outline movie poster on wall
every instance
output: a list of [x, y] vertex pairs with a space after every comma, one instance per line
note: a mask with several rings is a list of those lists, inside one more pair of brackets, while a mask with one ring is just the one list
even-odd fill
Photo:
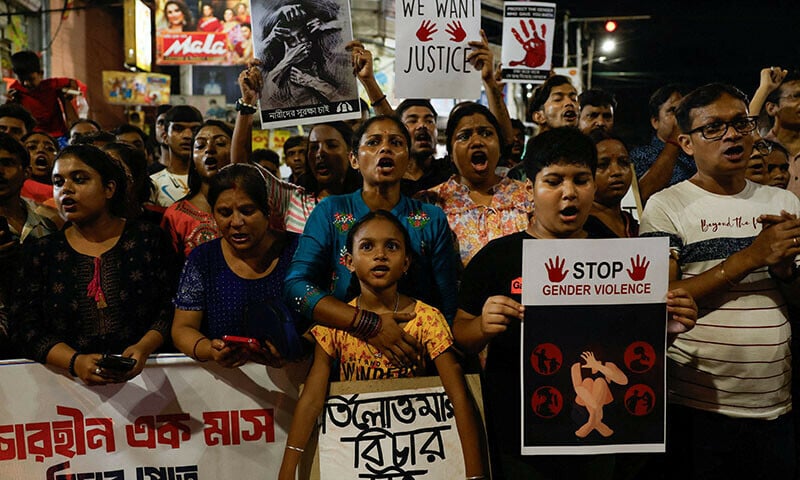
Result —
[[192, 64], [199, 65], [244, 65], [253, 59], [253, 27], [248, 0], [209, 0], [202, 2], [185, 2], [181, 0], [156, 0], [155, 16], [157, 64], [164, 65]]
[[272, 128], [359, 118], [361, 114], [357, 82], [353, 72], [350, 54], [345, 49], [346, 44], [353, 38], [349, 2], [344, 0], [255, 0], [252, 5], [255, 34], [255, 56], [261, 61], [264, 83], [260, 101], [261, 119], [263, 128]]
[[480, 94], [480, 73], [473, 69], [467, 58], [471, 50], [467, 42], [480, 40], [481, 0], [396, 0], [395, 25], [396, 41], [395, 58], [395, 96], [401, 98], [477, 98]]
[[526, 2], [504, 2], [502, 54], [502, 77], [505, 81], [521, 83], [543, 83], [549, 76], [552, 64], [552, 57], [555, 27], [556, 10], [556, 4], [552, 3]]
[[575, 240], [529, 240], [523, 244], [522, 302], [525, 306], [525, 320], [522, 324], [521, 347], [521, 410], [521, 454], [526, 455], [588, 454], [634, 452], [663, 452], [665, 447], [666, 398], [665, 394], [666, 300], [668, 285], [668, 245], [666, 237], [641, 239]]

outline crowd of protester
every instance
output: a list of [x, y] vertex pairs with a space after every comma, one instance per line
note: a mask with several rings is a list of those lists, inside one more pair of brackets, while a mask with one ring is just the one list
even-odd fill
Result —
[[[35, 54], [20, 52], [13, 57], [17, 81], [0, 113], [0, 256], [5, 272], [0, 281], [0, 356], [38, 360], [92, 385], [125, 382], [141, 373], [150, 354], [177, 350], [199, 362], [212, 361], [233, 369], [251, 361], [279, 368], [288, 361], [314, 358], [290, 431], [280, 476], [292, 479], [322, 405], [329, 379], [358, 380], [439, 374], [455, 411], [468, 479], [493, 478], [795, 478], [795, 425], [792, 419], [792, 324], [800, 274], [795, 258], [800, 252], [800, 72], [765, 67], [752, 101], [734, 86], [716, 83], [694, 88], [667, 84], [653, 93], [648, 106], [653, 140], [633, 149], [613, 131], [618, 98], [598, 88], [579, 93], [567, 77], [553, 75], [535, 90], [527, 119], [510, 119], [486, 37], [472, 43], [468, 60], [481, 75], [488, 106], [464, 101], [448, 112], [444, 138], [447, 157], [436, 158], [438, 113], [428, 99], [407, 99], [393, 109], [374, 78], [371, 53], [357, 40], [346, 47], [375, 114], [359, 121], [320, 123], [285, 141], [282, 158], [292, 174], [280, 178], [280, 155], [271, 151], [250, 151], [254, 111], [240, 108], [235, 125], [208, 119], [191, 106], [159, 107], [151, 136], [131, 125], [103, 125], [77, 117], [68, 127], [70, 79], [44, 79]], [[526, 456], [520, 455], [520, 322], [525, 318], [520, 292], [508, 288], [522, 273], [522, 241], [530, 239], [626, 238], [663, 235], [670, 240], [670, 288], [667, 298], [669, 418], [666, 455]], [[482, 461], [479, 423], [463, 377], [466, 370], [482, 374], [490, 465]], [[242, 106], [257, 104], [263, 80], [257, 61], [238, 76]], [[645, 207], [639, 222], [621, 203], [633, 182]], [[104, 353], [131, 359], [125, 371], [103, 364]], [[255, 337], [261, 345], [224, 340], [224, 336]]]

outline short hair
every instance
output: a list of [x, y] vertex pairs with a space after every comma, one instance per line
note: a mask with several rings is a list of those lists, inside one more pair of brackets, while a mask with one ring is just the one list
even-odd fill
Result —
[[77, 135], [73, 144], [92, 145], [98, 142], [103, 143], [111, 143], [116, 141], [116, 136], [110, 132], [104, 130], [100, 130]]
[[572, 83], [568, 77], [561, 75], [554, 75], [549, 78], [533, 92], [533, 97], [529, 109], [531, 113], [541, 110], [549, 97], [553, 88], [567, 84], [572, 86]]
[[58, 140], [51, 135], [45, 132], [33, 131], [34, 132], [29, 132], [22, 136], [20, 140], [23, 144], [30, 137], [34, 135], [38, 135], [43, 136], [49, 139], [55, 146], [58, 151], [59, 145]]
[[240, 23], [240, 28], [245, 27], [252, 31], [252, 25], [250, 23], [244, 22], [246, 23]]
[[76, 126], [80, 124], [87, 123], [93, 125], [98, 131], [103, 129], [102, 128], [96, 121], [89, 119], [79, 118], [79, 119], [72, 122], [69, 127], [69, 131], [70, 131]]
[[584, 90], [578, 97], [578, 101], [581, 110], [586, 106], [593, 106], [598, 107], [609, 106], [613, 109], [617, 109], [617, 100], [613, 94], [605, 90], [597, 88], [591, 88], [593, 89]]
[[249, 159], [250, 163], [259, 163], [262, 161], [267, 161], [277, 166], [280, 166], [280, 158], [279, 154], [272, 150], [268, 149], [261, 148], [252, 151]]
[[285, 156], [289, 150], [296, 147], [300, 146], [304, 143], [307, 143], [307, 137], [299, 135], [289, 137], [283, 144], [283, 151]]
[[395, 115], [400, 119], [402, 119], [404, 112], [408, 109], [412, 107], [423, 107], [429, 109], [432, 113], [435, 119], [438, 118], [438, 115], [432, 104], [429, 99], [404, 99], [398, 106], [395, 110]]
[[203, 118], [201, 112], [195, 107], [188, 105], [178, 105], [169, 109], [166, 113], [164, 119], [166, 126], [174, 122], [192, 122], [203, 123]]
[[147, 134], [140, 128], [134, 125], [128, 124], [122, 124], [110, 132], [116, 136], [127, 133], [134, 133], [138, 134], [146, 147], [147, 144]]
[[520, 130], [524, 133], [527, 131], [526, 127], [522, 121], [518, 119], [512, 117], [511, 122], [512, 129], [516, 129]]
[[173, 106], [169, 104], [162, 104], [164, 105], [159, 105], [156, 110], [156, 118], [161, 115], [169, 111]]
[[781, 143], [767, 139], [762, 139], [762, 141], [771, 146], [772, 150], [777, 151], [782, 153], [789, 159], [791, 156], [787, 148], [782, 145]]
[[39, 56], [34, 52], [29, 50], [25, 50], [16, 53], [11, 56], [12, 68], [16, 76], [26, 76], [35, 73], [41, 73], [42, 71], [41, 62]]
[[119, 217], [125, 216], [127, 211], [127, 192], [128, 184], [126, 175], [123, 166], [115, 159], [111, 157], [99, 148], [93, 145], [85, 144], [74, 144], [66, 147], [60, 151], [55, 160], [56, 163], [62, 158], [70, 156], [74, 156], [87, 165], [98, 172], [104, 185], [113, 181], [116, 186], [115, 192], [109, 202], [109, 209], [112, 214]]
[[650, 97], [648, 103], [648, 107], [650, 118], [658, 118], [661, 106], [668, 101], [673, 94], [677, 93], [683, 97], [690, 92], [690, 88], [686, 85], [673, 83], [674, 84], [668, 84], [657, 89]]
[[364, 122], [352, 136], [352, 150], [354, 155], [357, 155], [359, 150], [361, 139], [372, 124], [378, 121], [387, 120], [393, 122], [400, 130], [406, 141], [407, 148], [410, 155], [411, 141], [411, 137], [409, 131], [402, 122], [399, 117], [392, 115], [379, 115], [377, 116], [371, 117]]
[[22, 121], [26, 128], [27, 132], [32, 132], [35, 127], [36, 127], [37, 123], [35, 119], [29, 111], [19, 104], [15, 103], [7, 103], [0, 106], [0, 118], [7, 117], [15, 118]]
[[528, 179], [533, 183], [537, 174], [543, 169], [554, 164], [563, 163], [588, 167], [594, 176], [597, 165], [597, 150], [590, 138], [576, 129], [569, 127], [558, 127], [544, 132], [531, 138], [527, 143], [523, 160], [523, 167]]
[[259, 210], [267, 217], [270, 215], [269, 200], [265, 177], [259, 169], [252, 164], [238, 163], [225, 166], [214, 176], [210, 179], [207, 197], [209, 204], [213, 210], [221, 193], [227, 190], [235, 188], [241, 188], [245, 193], [256, 205]]
[[499, 145], [502, 151], [505, 149], [505, 138], [501, 129], [498, 121], [488, 108], [480, 104], [473, 102], [462, 102], [453, 109], [449, 116], [445, 131], [446, 142], [446, 146], [448, 154], [452, 154], [452, 140], [457, 126], [461, 119], [465, 117], [478, 114], [484, 116], [495, 129], [499, 139]]
[[676, 110], [675, 115], [677, 123], [683, 133], [689, 132], [692, 128], [691, 110], [704, 107], [711, 104], [725, 94], [729, 95], [743, 102], [746, 108], [748, 104], [748, 98], [742, 91], [731, 85], [720, 83], [712, 83], [699, 87], [691, 92], [682, 99]]
[[795, 69], [787, 73], [787, 74], [783, 79], [780, 85], [767, 96], [766, 101], [775, 104], [779, 103], [780, 98], [783, 94], [783, 86], [791, 82], [796, 82], [800, 81], [800, 70]]
[[0, 150], [4, 150], [8, 152], [19, 161], [22, 167], [28, 167], [30, 164], [30, 157], [29, 153], [22, 143], [12, 136], [5, 133], [0, 133]]

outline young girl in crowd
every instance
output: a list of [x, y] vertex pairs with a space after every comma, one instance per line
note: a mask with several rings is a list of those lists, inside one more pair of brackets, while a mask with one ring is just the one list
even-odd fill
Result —
[[[391, 211], [406, 227], [411, 238], [410, 248], [417, 256], [416, 268], [409, 274], [412, 295], [440, 309], [449, 321], [454, 315], [457, 255], [453, 246], [452, 234], [442, 209], [401, 195], [400, 182], [410, 159], [410, 138], [408, 130], [396, 117], [378, 116], [367, 119], [353, 138], [352, 166], [360, 171], [363, 181], [362, 189], [347, 195], [329, 196], [314, 209], [307, 222], [286, 280], [285, 293], [288, 302], [306, 316], [321, 324], [344, 329], [351, 327], [353, 317], [362, 318], [370, 312], [365, 309], [358, 311], [346, 304], [349, 273], [343, 264], [347, 233], [354, 223], [369, 212], [381, 209]], [[403, 314], [389, 312], [369, 319], [375, 327], [364, 332], [364, 337], [397, 364], [415, 357], [414, 341], [397, 326], [394, 318]]]
[[212, 214], [212, 208], [207, 198], [209, 182], [220, 170], [231, 162], [231, 144], [232, 130], [228, 124], [218, 120], [207, 120], [194, 135], [192, 160], [189, 164], [188, 178], [187, 180], [189, 191], [185, 197], [167, 208], [164, 214], [161, 226], [169, 235], [177, 252], [185, 259], [196, 246], [219, 237], [218, 229]]
[[[175, 282], [176, 263], [167, 238], [156, 225], [124, 219], [126, 208], [126, 176], [119, 163], [96, 147], [88, 145], [74, 145], [65, 148], [56, 159], [53, 171], [53, 191], [59, 214], [68, 224], [59, 232], [40, 239], [26, 250], [11, 309], [15, 314], [15, 343], [24, 345], [26, 357], [63, 369], [91, 385], [122, 382], [140, 374], [147, 358], [168, 339], [173, 311], [170, 302]], [[128, 372], [105, 369], [99, 362], [104, 353], [121, 354], [136, 361]]]
[[480, 478], [484, 471], [479, 443], [479, 429], [475, 411], [465, 383], [463, 372], [452, 351], [453, 339], [446, 321], [441, 313], [433, 307], [399, 292], [398, 285], [410, 267], [412, 254], [408, 232], [400, 221], [389, 211], [377, 210], [367, 214], [354, 224], [347, 234], [345, 262], [359, 293], [349, 304], [359, 310], [369, 311], [373, 315], [401, 312], [417, 314], [412, 320], [401, 325], [404, 331], [422, 344], [426, 355], [416, 363], [397, 368], [374, 348], [357, 337], [369, 323], [362, 317], [354, 324], [351, 332], [320, 326], [313, 327], [312, 333], [317, 343], [312, 367], [295, 411], [279, 476], [282, 480], [294, 479], [296, 468], [324, 404], [328, 388], [331, 366], [338, 360], [340, 378], [345, 381], [418, 376], [425, 371], [425, 362], [429, 359], [434, 362], [448, 396], [453, 405], [456, 422], [464, 456], [467, 478]]
[[[282, 220], [286, 230], [290, 232], [302, 233], [306, 222], [312, 211], [321, 200], [327, 196], [350, 193], [359, 188], [358, 174], [350, 167], [349, 160], [353, 130], [343, 122], [330, 122], [315, 125], [309, 130], [308, 153], [306, 159], [306, 173], [299, 178], [298, 185], [283, 181], [264, 169], [265, 176], [270, 194], [270, 204], [274, 210], [273, 215]], [[240, 111], [237, 116], [232, 151], [233, 162], [246, 162], [249, 156], [248, 151], [253, 112]], [[242, 98], [245, 103], [255, 103], [261, 90], [261, 74], [256, 63], [241, 73], [238, 80], [242, 94]]]
[[[224, 366], [237, 367], [249, 360], [275, 365], [280, 364], [280, 357], [300, 353], [304, 346], [299, 336], [307, 326], [294, 330], [295, 318], [281, 302], [283, 281], [297, 244], [297, 235], [268, 228], [269, 210], [264, 177], [254, 165], [238, 164], [224, 168], [209, 182], [208, 200], [222, 237], [200, 245], [191, 252], [184, 268], [175, 302], [176, 308], [172, 332], [174, 345], [184, 353], [199, 361], [213, 360]], [[283, 336], [273, 339], [277, 346], [264, 341], [264, 349], [228, 344], [221, 339], [225, 335], [247, 336], [263, 342], [267, 332], [283, 329]], [[277, 347], [286, 347], [279, 353]]]
[[626, 145], [620, 138], [602, 130], [594, 130], [590, 136], [597, 150], [597, 165], [595, 177], [596, 190], [591, 212], [584, 225], [584, 229], [590, 237], [599, 238], [632, 238], [638, 236], [638, 222], [630, 213], [622, 210], [621, 205], [622, 200], [630, 188], [633, 172]]

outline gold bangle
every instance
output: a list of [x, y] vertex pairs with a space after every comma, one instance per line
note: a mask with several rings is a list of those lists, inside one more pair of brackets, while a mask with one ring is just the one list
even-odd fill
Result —
[[725, 263], [727, 259], [720, 263], [720, 274], [722, 278], [728, 285], [728, 286], [732, 288], [737, 286], [738, 284], [739, 283], [735, 282], [726, 274], [725, 269]]
[[208, 360], [200, 360], [197, 355], [196, 349], [200, 342], [205, 339], [209, 339], [205, 336], [203, 336], [196, 340], [196, 341], [193, 347], [192, 352], [192, 358], [197, 361], [200, 362], [205, 362]]
[[287, 449], [301, 453], [304, 453], [304, 449], [299, 447], [297, 447], [290, 445], [287, 444], [286, 446], [286, 450]]

